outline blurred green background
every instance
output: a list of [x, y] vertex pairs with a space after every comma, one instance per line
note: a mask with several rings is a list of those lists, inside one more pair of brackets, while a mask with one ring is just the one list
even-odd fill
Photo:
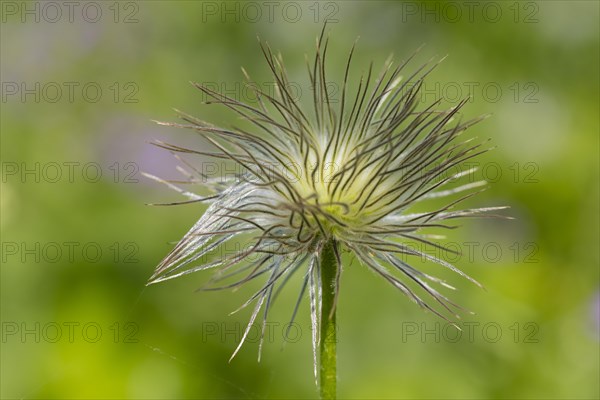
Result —
[[417, 308], [385, 282], [346, 255], [339, 310], [339, 394], [341, 398], [599, 398], [599, 388], [599, 72], [599, 2], [589, 1], [508, 2], [233, 2], [153, 1], [123, 2], [2, 2], [1, 38], [1, 243], [1, 398], [315, 398], [308, 303], [304, 301], [295, 327], [297, 334], [283, 346], [283, 326], [288, 322], [299, 286], [297, 278], [276, 302], [260, 364], [255, 331], [236, 358], [228, 364], [249, 316], [249, 310], [229, 316], [253, 291], [250, 287], [233, 292], [195, 293], [211, 274], [201, 273], [145, 288], [154, 267], [203, 212], [205, 206], [149, 207], [144, 203], [181, 200], [176, 193], [141, 176], [141, 170], [167, 178], [177, 177], [175, 158], [147, 143], [155, 139], [208, 149], [192, 132], [157, 126], [151, 120], [176, 120], [172, 107], [223, 125], [240, 122], [220, 107], [201, 104], [204, 98], [188, 81], [210, 83], [243, 101], [241, 65], [259, 82], [269, 83], [269, 75], [257, 42], [257, 35], [283, 54], [292, 81], [299, 84], [303, 104], [311, 101], [303, 55], [313, 56], [315, 38], [325, 18], [330, 17], [329, 78], [341, 80], [346, 56], [356, 37], [360, 36], [350, 79], [356, 81], [372, 59], [377, 70], [391, 52], [400, 60], [425, 44], [408, 71], [433, 57], [449, 56], [426, 81], [423, 106], [442, 95], [450, 105], [471, 94], [464, 116], [494, 115], [466, 133], [492, 142], [498, 148], [477, 160], [491, 186], [467, 206], [510, 205], [515, 220], [468, 220], [447, 239], [468, 251], [454, 263], [487, 286], [486, 292], [457, 277], [449, 277], [458, 290], [450, 296], [477, 315], [463, 315], [461, 336], [440, 319]]

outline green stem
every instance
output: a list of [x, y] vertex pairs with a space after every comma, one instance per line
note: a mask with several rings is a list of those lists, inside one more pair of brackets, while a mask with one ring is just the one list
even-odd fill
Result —
[[339, 266], [337, 262], [333, 246], [333, 241], [328, 241], [325, 245], [322, 252], [320, 261], [322, 290], [322, 301], [320, 331], [320, 390], [322, 399], [336, 399], [336, 362], [337, 358], [336, 351], [336, 314], [333, 308], [335, 304], [336, 285], [336, 280]]

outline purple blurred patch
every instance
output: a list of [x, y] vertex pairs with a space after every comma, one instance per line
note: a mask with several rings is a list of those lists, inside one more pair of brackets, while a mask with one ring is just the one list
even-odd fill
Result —
[[[142, 172], [148, 173], [164, 179], [173, 179], [180, 180], [184, 177], [175, 169], [180, 163], [171, 152], [153, 145], [150, 143], [157, 140], [200, 149], [204, 142], [197, 136], [191, 135], [181, 130], [170, 131], [166, 128], [157, 125], [148, 118], [137, 115], [130, 116], [118, 116], [107, 120], [93, 140], [93, 147], [97, 153], [95, 159], [99, 161], [106, 170], [114, 171], [115, 167], [119, 169], [119, 174], [123, 177], [135, 169], [134, 177], [140, 184], [130, 185], [135, 190], [141, 190], [146, 192], [149, 187], [165, 190], [165, 187], [154, 181], [143, 176]], [[115, 175], [109, 174], [105, 177], [112, 181]]]
[[592, 300], [590, 309], [591, 313], [591, 320], [593, 325], [592, 327], [592, 331], [596, 339], [600, 342], [600, 290], [598, 290]]

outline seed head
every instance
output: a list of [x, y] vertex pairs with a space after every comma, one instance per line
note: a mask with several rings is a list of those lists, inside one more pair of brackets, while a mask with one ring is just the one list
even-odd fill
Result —
[[[341, 83], [339, 105], [333, 103], [328, 95], [325, 62], [328, 45], [324, 27], [316, 43], [316, 56], [307, 64], [312, 93], [312, 109], [304, 110], [292, 93], [281, 55], [275, 56], [267, 44], [259, 43], [275, 82], [275, 94], [260, 89], [243, 69], [247, 86], [257, 95], [257, 105], [251, 105], [219, 93], [204, 85], [193, 84], [214, 103], [223, 105], [245, 120], [252, 128], [221, 128], [180, 112], [184, 124], [160, 123], [194, 130], [214, 146], [213, 152], [190, 149], [161, 142], [155, 144], [176, 153], [207, 156], [216, 160], [232, 162], [243, 168], [243, 172], [226, 180], [207, 177], [187, 163], [186, 181], [175, 183], [148, 176], [168, 185], [190, 199], [182, 203], [204, 202], [210, 204], [205, 213], [158, 266], [149, 283], [154, 283], [211, 268], [218, 269], [211, 283], [234, 281], [211, 289], [234, 288], [265, 275], [265, 284], [240, 308], [255, 303], [247, 329], [232, 357], [236, 354], [261, 310], [263, 331], [273, 300], [294, 274], [301, 276], [302, 285], [291, 319], [295, 318], [300, 303], [308, 289], [313, 327], [313, 351], [319, 346], [318, 327], [323, 286], [319, 272], [319, 257], [326, 243], [331, 241], [339, 265], [343, 267], [341, 252], [347, 251], [419, 305], [441, 317], [454, 316], [460, 308], [433, 286], [437, 285], [452, 289], [447, 283], [410, 265], [408, 258], [420, 258], [436, 263], [478, 283], [448, 262], [407, 245], [407, 241], [444, 248], [432, 240], [439, 237], [422, 233], [426, 228], [453, 229], [447, 222], [451, 219], [486, 215], [503, 207], [454, 210], [455, 206], [475, 193], [486, 182], [460, 183], [460, 178], [473, 173], [472, 169], [451, 173], [462, 163], [488, 150], [483, 144], [460, 138], [463, 131], [485, 117], [462, 122], [458, 113], [468, 99], [447, 110], [438, 110], [441, 99], [421, 110], [419, 91], [426, 77], [436, 65], [425, 64], [409, 75], [402, 75], [412, 57], [397, 65], [389, 58], [378, 76], [373, 75], [372, 65], [361, 75], [355, 90], [347, 89], [354, 46], [349, 54]], [[409, 212], [416, 203], [442, 197], [452, 198], [442, 207], [419, 213]], [[227, 242], [236, 240], [249, 244], [243, 250], [213, 257]], [[185, 184], [199, 183], [211, 192], [203, 197], [181, 187]], [[436, 303], [436, 308], [421, 298], [424, 293]], [[339, 293], [340, 272], [334, 290]]]

